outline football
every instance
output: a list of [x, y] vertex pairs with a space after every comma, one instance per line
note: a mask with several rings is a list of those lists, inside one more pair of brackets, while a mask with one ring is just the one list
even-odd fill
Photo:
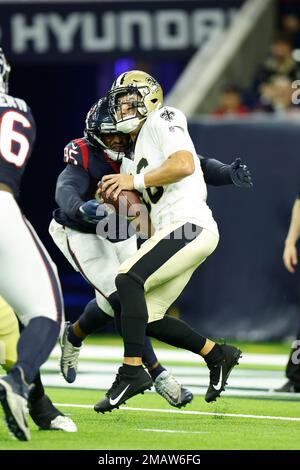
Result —
[[98, 201], [109, 205], [113, 207], [116, 213], [130, 220], [133, 220], [140, 215], [141, 211], [141, 206], [145, 207], [142, 202], [138, 192], [134, 190], [122, 190], [117, 199], [113, 199], [112, 197], [107, 197], [105, 192], [101, 192], [102, 183], [100, 183], [97, 191], [95, 196]]

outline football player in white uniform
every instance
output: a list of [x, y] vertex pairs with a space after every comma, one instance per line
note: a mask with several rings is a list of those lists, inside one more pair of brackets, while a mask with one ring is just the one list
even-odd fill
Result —
[[[67, 382], [72, 383], [76, 379], [78, 359], [81, 345], [86, 336], [104, 328], [107, 324], [114, 321], [114, 316], [120, 307], [115, 285], [115, 279], [119, 265], [137, 251], [137, 238], [135, 234], [129, 237], [127, 220], [123, 218], [123, 227], [121, 220], [114, 217], [112, 222], [116, 232], [124, 232], [124, 239], [113, 233], [113, 241], [100, 236], [97, 230], [99, 221], [104, 218], [105, 208], [94, 199], [98, 183], [104, 175], [120, 171], [121, 162], [128, 168], [131, 162], [124, 154], [129, 142], [129, 136], [118, 132], [108, 112], [107, 98], [101, 98], [92, 107], [87, 116], [84, 137], [73, 140], [65, 147], [64, 156], [66, 166], [58, 178], [56, 190], [56, 198], [59, 208], [54, 211], [54, 216], [49, 229], [54, 241], [76, 271], [79, 271], [95, 290], [95, 300], [89, 302], [83, 313], [75, 324], [66, 323], [61, 339], [62, 354], [60, 363], [63, 376]], [[153, 380], [156, 391], [166, 399], [172, 406], [181, 407], [192, 401], [193, 395], [189, 390], [176, 381], [172, 374], [163, 367], [158, 360], [152, 347], [150, 339], [146, 338], [143, 351], [143, 360]], [[121, 335], [119, 322], [117, 328]]]
[[188, 132], [186, 118], [180, 110], [163, 106], [163, 94], [160, 84], [146, 72], [130, 71], [120, 75], [113, 84], [109, 93], [109, 109], [119, 131], [129, 133], [134, 143], [134, 175], [110, 175], [103, 177], [101, 192], [116, 199], [122, 190], [136, 190], [140, 192], [148, 208], [155, 232], [134, 255], [121, 265], [116, 283], [122, 306], [121, 320], [124, 345], [124, 359], [114, 382], [104, 398], [94, 408], [99, 412], [105, 412], [117, 408], [129, 398], [151, 387], [153, 381], [142, 366], [141, 358], [145, 334], [175, 346], [190, 350], [204, 358], [210, 370], [210, 382], [205, 398], [207, 402], [214, 401], [224, 389], [231, 370], [238, 362], [242, 351], [230, 345], [220, 345], [200, 335], [184, 322], [165, 315], [167, 309], [178, 297], [199, 265], [216, 249], [219, 237], [217, 225], [206, 202], [206, 188], [198, 157]]

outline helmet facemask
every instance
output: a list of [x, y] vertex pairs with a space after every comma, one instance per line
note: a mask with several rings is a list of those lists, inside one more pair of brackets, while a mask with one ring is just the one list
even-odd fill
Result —
[[137, 88], [139, 87], [128, 86], [130, 87], [119, 87], [108, 93], [109, 111], [116, 124], [117, 130], [124, 133], [130, 133], [137, 129], [141, 123], [147, 118], [147, 109], [144, 103], [144, 98], [150, 91], [145, 87]]
[[[113, 122], [108, 112], [106, 98], [102, 98], [91, 109], [88, 114], [86, 120], [86, 126], [84, 132], [85, 137], [87, 138], [92, 145], [102, 150], [105, 149], [109, 157], [110, 158], [115, 161], [120, 161], [124, 157], [125, 153], [129, 148], [131, 143], [129, 137], [127, 138], [117, 130], [116, 126]], [[111, 148], [108, 144], [110, 139], [104, 137], [107, 136], [119, 136], [119, 142], [113, 142], [114, 148]]]
[[163, 92], [159, 83], [147, 73], [139, 70], [131, 70], [120, 75], [113, 83], [110, 91], [108, 94], [108, 108], [111, 116], [116, 125], [117, 130], [126, 133], [130, 133], [136, 130], [150, 114], [153, 111], [159, 108], [163, 105]]

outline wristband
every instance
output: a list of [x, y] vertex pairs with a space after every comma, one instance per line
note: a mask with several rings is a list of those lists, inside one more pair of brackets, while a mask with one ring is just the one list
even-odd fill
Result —
[[144, 174], [136, 174], [135, 176], [134, 174], [133, 184], [135, 189], [140, 192], [144, 192], [142, 191], [146, 188], [144, 178]]

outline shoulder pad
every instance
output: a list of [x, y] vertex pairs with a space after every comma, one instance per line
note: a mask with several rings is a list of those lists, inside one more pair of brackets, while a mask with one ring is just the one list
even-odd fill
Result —
[[79, 139], [75, 139], [70, 142], [65, 146], [64, 151], [64, 163], [71, 164], [76, 166], [78, 165], [82, 167], [87, 171], [88, 167], [89, 155], [91, 150], [90, 145], [84, 137]]
[[31, 115], [31, 110], [30, 108], [24, 100], [4, 93], [0, 93], [0, 107], [7, 108], [10, 110], [14, 110], [22, 112]]
[[179, 127], [183, 129], [187, 129], [187, 121], [185, 116], [183, 112], [176, 108], [168, 106], [164, 106], [153, 113], [153, 122], [154, 126], [160, 126], [158, 127], [165, 126], [169, 127], [171, 126], [175, 127]]

